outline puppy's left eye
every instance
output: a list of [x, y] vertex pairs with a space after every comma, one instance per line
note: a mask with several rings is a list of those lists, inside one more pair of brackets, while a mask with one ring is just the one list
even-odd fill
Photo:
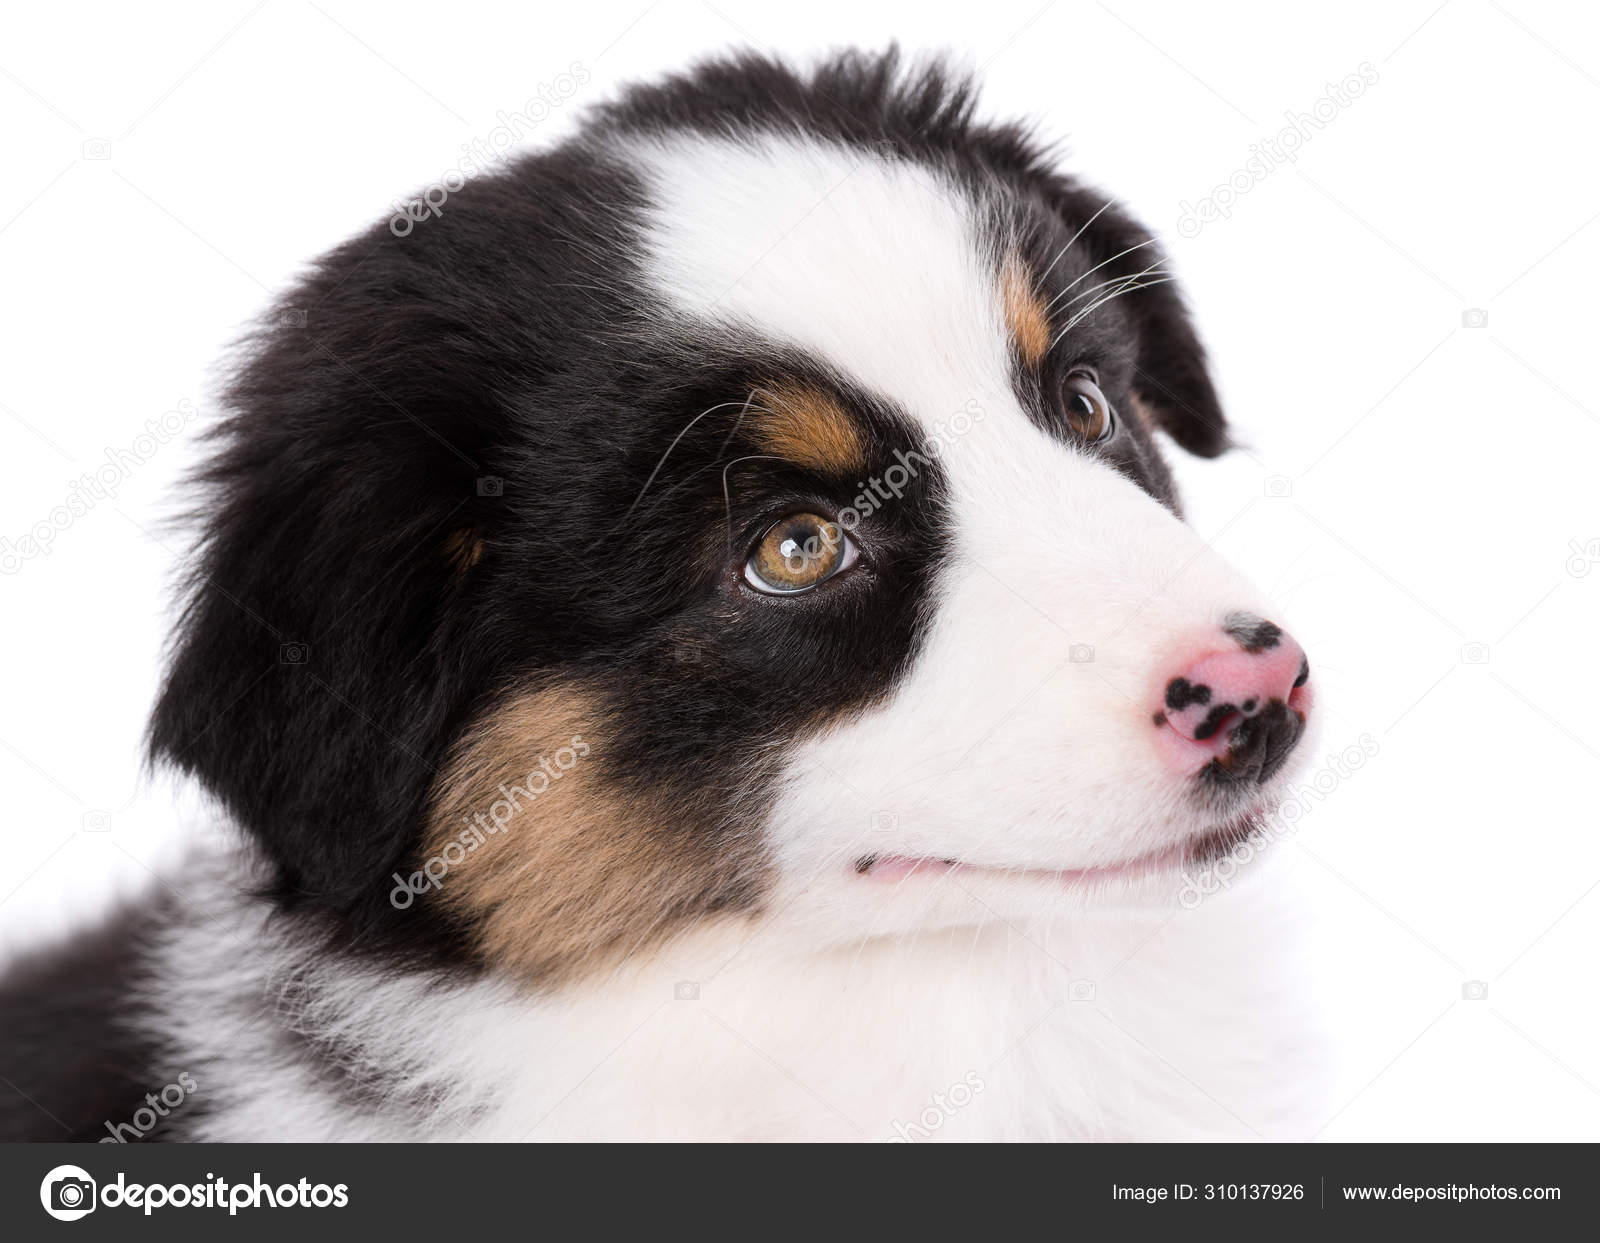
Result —
[[1108, 440], [1115, 431], [1115, 418], [1109, 402], [1090, 373], [1085, 371], [1074, 371], [1064, 380], [1062, 393], [1066, 420], [1075, 432], [1091, 443]]
[[808, 591], [854, 564], [859, 554], [854, 540], [835, 523], [812, 513], [797, 513], [782, 519], [768, 530], [749, 555], [744, 570], [744, 578], [749, 585], [765, 594], [790, 595]]

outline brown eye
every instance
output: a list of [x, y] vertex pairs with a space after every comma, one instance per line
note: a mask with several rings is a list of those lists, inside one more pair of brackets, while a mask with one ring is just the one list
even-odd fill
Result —
[[855, 542], [835, 523], [812, 513], [798, 513], [782, 519], [768, 530], [750, 554], [744, 569], [745, 580], [757, 590], [767, 594], [795, 594], [809, 590], [853, 564], [857, 556]]
[[1109, 438], [1115, 430], [1115, 420], [1109, 403], [1092, 376], [1088, 372], [1078, 371], [1068, 376], [1063, 385], [1063, 400], [1066, 419], [1076, 433], [1091, 443], [1103, 441]]

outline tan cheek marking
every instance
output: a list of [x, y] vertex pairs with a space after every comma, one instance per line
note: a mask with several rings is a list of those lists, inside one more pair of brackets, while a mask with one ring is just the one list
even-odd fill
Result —
[[1008, 331], [1023, 361], [1031, 367], [1038, 366], [1049, 349], [1051, 338], [1050, 325], [1044, 304], [1036, 291], [1026, 266], [1016, 255], [1006, 259], [1000, 278], [1002, 302]]
[[807, 468], [836, 475], [858, 475], [866, 469], [866, 455], [859, 425], [834, 397], [809, 385], [783, 384], [758, 388], [752, 396], [751, 411], [755, 436], [768, 452]]
[[475, 930], [478, 947], [485, 960], [544, 990], [614, 964], [703, 918], [754, 910], [762, 896], [764, 876], [760, 848], [752, 841], [732, 842], [701, 828], [694, 807], [674, 806], [653, 796], [620, 793], [605, 778], [603, 728], [585, 695], [566, 688], [521, 695], [492, 711], [464, 738], [434, 788], [423, 857], [450, 863], [431, 895]]

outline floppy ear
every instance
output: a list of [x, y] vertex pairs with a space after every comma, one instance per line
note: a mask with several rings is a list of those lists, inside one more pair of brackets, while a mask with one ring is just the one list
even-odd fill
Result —
[[[1151, 420], [1185, 449], [1202, 457], [1216, 457], [1231, 446], [1227, 423], [1209, 375], [1206, 355], [1176, 284], [1164, 283], [1137, 290], [1118, 302], [1137, 325], [1133, 380], [1135, 395]], [[1151, 233], [1116, 205], [1106, 208], [1106, 196], [1052, 176], [1047, 178], [1049, 196], [1071, 233], [1085, 229], [1081, 241], [1097, 263], [1104, 262], [1103, 279], [1121, 276], [1132, 277], [1165, 260], [1163, 249], [1151, 244]]]
[[398, 864], [419, 831], [419, 809], [468, 685], [472, 648], [458, 634], [496, 488], [479, 485], [482, 432], [473, 416], [474, 396], [455, 377], [472, 376], [481, 360], [444, 356], [462, 336], [433, 309], [397, 294], [383, 303], [338, 287], [350, 257], [336, 251], [285, 304], [267, 320], [229, 394], [230, 415], [212, 435], [219, 445], [201, 479], [207, 488], [199, 553], [168, 673], [150, 725], [150, 754], [199, 778], [277, 863], [276, 894], [283, 902], [335, 911], [365, 929], [390, 918], [379, 880]]
[[1153, 420], [1183, 448], [1202, 457], [1217, 457], [1231, 446], [1227, 425], [1211, 380], [1205, 352], [1197, 337], [1186, 307], [1173, 285], [1163, 285], [1137, 291], [1127, 307], [1139, 325], [1134, 384], [1136, 395]]

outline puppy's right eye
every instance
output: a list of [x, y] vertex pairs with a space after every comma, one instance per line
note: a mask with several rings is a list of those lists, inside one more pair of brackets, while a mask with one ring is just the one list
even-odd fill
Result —
[[1108, 400], [1099, 387], [1092, 373], [1081, 369], [1069, 375], [1063, 383], [1062, 394], [1066, 419], [1075, 432], [1091, 444], [1109, 439], [1115, 430], [1115, 418]]
[[836, 523], [812, 513], [797, 513], [782, 519], [768, 530], [749, 555], [744, 570], [745, 581], [753, 588], [766, 594], [790, 595], [808, 591], [854, 564], [858, 556], [857, 544]]

